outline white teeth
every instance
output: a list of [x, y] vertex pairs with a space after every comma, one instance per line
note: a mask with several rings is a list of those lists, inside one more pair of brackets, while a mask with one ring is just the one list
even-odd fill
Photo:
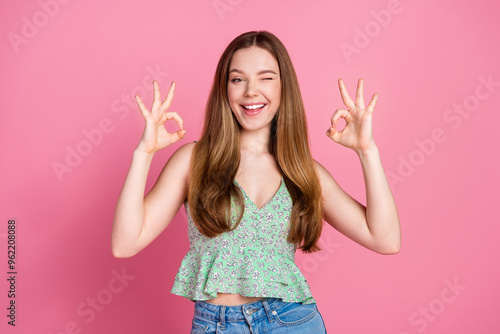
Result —
[[264, 104], [260, 104], [258, 105], [244, 106], [245, 109], [249, 109], [251, 110], [260, 108], [264, 106]]

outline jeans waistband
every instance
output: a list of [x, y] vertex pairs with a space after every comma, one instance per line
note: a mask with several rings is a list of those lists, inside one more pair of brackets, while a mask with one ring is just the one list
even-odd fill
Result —
[[271, 322], [272, 320], [271, 313], [278, 308], [286, 303], [279, 298], [271, 298], [266, 297], [254, 302], [245, 304], [231, 306], [214, 304], [198, 300], [195, 301], [195, 314], [201, 317], [215, 321], [220, 322], [224, 328], [225, 322], [242, 321], [247, 321], [250, 323], [254, 320], [263, 316], [267, 316]]

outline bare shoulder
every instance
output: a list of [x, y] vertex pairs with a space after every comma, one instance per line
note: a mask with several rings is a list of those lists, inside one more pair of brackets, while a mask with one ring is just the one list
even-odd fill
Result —
[[318, 176], [323, 198], [336, 198], [337, 200], [341, 200], [346, 198], [346, 194], [348, 196], [340, 186], [328, 170], [322, 165], [318, 161], [314, 160], [315, 165]]
[[182, 179], [188, 187], [189, 183], [189, 174], [191, 163], [191, 159], [192, 155], [196, 142], [190, 142], [182, 145], [174, 152], [166, 163], [160, 175], [160, 179], [164, 173], [169, 174], [175, 174], [178, 179]]
[[314, 161], [314, 165], [316, 169], [321, 185], [322, 185], [326, 182], [335, 182], [334, 178], [333, 177], [327, 169], [317, 161], [315, 159]]
[[181, 146], [174, 152], [169, 160], [175, 159], [177, 160], [181, 160], [182, 162], [190, 164], [190, 163], [192, 152], [196, 144], [196, 142], [188, 142], [190, 143], [186, 143]]
[[146, 203], [159, 201], [165, 198], [169, 198], [175, 202], [176, 206], [180, 206], [184, 200], [186, 198], [189, 186], [189, 175], [192, 153], [195, 143], [186, 143], [181, 146], [173, 153], [165, 164], [156, 182], [151, 190], [146, 197]]

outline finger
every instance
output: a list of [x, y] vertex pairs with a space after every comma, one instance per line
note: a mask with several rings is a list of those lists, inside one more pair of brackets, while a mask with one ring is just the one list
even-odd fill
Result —
[[161, 105], [161, 101], [160, 96], [161, 96], [158, 83], [155, 79], [153, 82], [154, 90], [154, 94], [153, 101], [152, 110], [157, 110], [160, 105]]
[[346, 123], [349, 115], [349, 111], [344, 109], [337, 109], [334, 113], [331, 118], [331, 123], [333, 127], [336, 127], [339, 119], [342, 118], [346, 119]]
[[165, 115], [167, 120], [169, 120], [174, 119], [178, 124], [180, 129], [183, 130], [183, 119], [176, 113], [178, 112], [166, 112]]
[[363, 91], [363, 85], [364, 81], [361, 77], [358, 81], [357, 89], [356, 94], [356, 105], [364, 109]]
[[172, 82], [166, 97], [164, 101], [162, 102], [161, 107], [161, 111], [164, 112], [169, 108], [172, 102], [176, 86], [176, 84], [174, 81]]
[[149, 112], [144, 104], [138, 95], [135, 95], [135, 98], [140, 110], [142, 114], [145, 119], [149, 116]]
[[370, 112], [373, 112], [376, 102], [378, 99], [378, 93], [375, 93], [372, 97], [372, 98], [366, 110]]
[[353, 101], [350, 97], [345, 86], [343, 81], [341, 77], [338, 82], [339, 84], [340, 92], [342, 99], [344, 103], [349, 109], [353, 109], [355, 106], [355, 105]]
[[180, 130], [176, 132], [176, 135], [178, 139], [181, 139], [185, 137], [186, 130]]
[[326, 131], [326, 135], [337, 143], [339, 143], [342, 135], [342, 131], [338, 131], [332, 126]]
[[186, 130], [180, 130], [170, 135], [171, 139], [171, 143], [174, 143], [181, 139], [185, 137]]

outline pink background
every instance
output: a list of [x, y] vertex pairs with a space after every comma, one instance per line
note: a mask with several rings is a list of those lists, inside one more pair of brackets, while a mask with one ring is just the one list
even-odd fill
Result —
[[[7, 219], [17, 219], [17, 328], [7, 326], [7, 280], [0, 279], [1, 333], [188, 333], [193, 313], [193, 303], [170, 292], [176, 272], [188, 247], [187, 222], [183, 208], [165, 232], [138, 255], [125, 259], [114, 259], [109, 246], [114, 207], [143, 128], [142, 116], [131, 98], [136, 93], [151, 105], [153, 70], [164, 97], [172, 80], [179, 84], [172, 108], [183, 116], [187, 133], [183, 143], [199, 138], [205, 105], [218, 58], [228, 43], [239, 34], [253, 29], [271, 31], [284, 42], [295, 65], [307, 111], [313, 154], [351, 195], [364, 203], [364, 188], [360, 165], [355, 153], [336, 144], [324, 135], [334, 110], [343, 107], [336, 82], [342, 76], [353, 95], [358, 77], [365, 78], [365, 100], [377, 91], [380, 95], [374, 115], [374, 135], [399, 208], [403, 235], [402, 251], [396, 256], [379, 255], [359, 246], [327, 225], [321, 238], [324, 251], [310, 256], [297, 252], [296, 262], [306, 275], [329, 333], [379, 333], [388, 334], [439, 333], [499, 333], [500, 231], [498, 212], [499, 132], [500, 74], [498, 38], [500, 4], [495, 1], [378, 0], [374, 1], [262, 1], [237, 0], [197, 1], [81, 1], [32, 0], [19, 2], [4, 2], [0, 5], [2, 110], [0, 118], [1, 277], [7, 277]], [[178, 146], [179, 142], [154, 157], [146, 190], [150, 189], [167, 159]], [[80, 158], [67, 161], [68, 151], [79, 150]], [[68, 168], [58, 178], [54, 164]], [[129, 279], [116, 280], [117, 273], [125, 273]]]

